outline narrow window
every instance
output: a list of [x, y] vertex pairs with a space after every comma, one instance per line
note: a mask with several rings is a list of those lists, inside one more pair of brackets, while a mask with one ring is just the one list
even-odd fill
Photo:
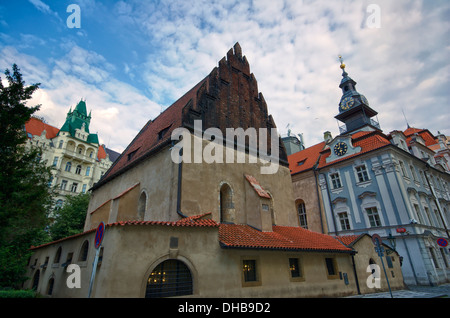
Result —
[[72, 166], [71, 162], [67, 162], [65, 167], [65, 171], [68, 172], [72, 171], [71, 170], [71, 166]]
[[54, 264], [58, 264], [61, 258], [62, 247], [60, 246], [56, 252], [55, 259], [53, 262]]
[[77, 165], [75, 173], [79, 175], [80, 173], [81, 175], [81, 169], [82, 169], [81, 165]]
[[243, 260], [243, 267], [244, 281], [247, 282], [253, 282], [257, 281], [256, 262], [256, 260]]
[[49, 281], [47, 289], [47, 295], [51, 296], [53, 291], [54, 282], [54, 278], [51, 278]]
[[67, 184], [68, 183], [67, 180], [62, 180], [61, 184], [61, 188], [59, 189], [63, 190], [66, 190]]
[[333, 189], [337, 189], [342, 187], [342, 185], [339, 174], [337, 173], [331, 173], [330, 176], [332, 184]]
[[138, 203], [138, 220], [144, 220], [147, 203], [147, 196], [145, 192], [142, 192], [139, 198]]
[[90, 172], [90, 167], [89, 165], [86, 169], [86, 171], [85, 176], [89, 176]]
[[336, 278], [337, 274], [337, 269], [336, 262], [334, 258], [325, 258], [326, 265], [327, 271], [327, 275], [329, 279], [332, 278]]
[[78, 183], [76, 183], [74, 182], [71, 187], [71, 192], [74, 192], [74, 194], [77, 190]]
[[375, 207], [369, 207], [371, 208], [366, 208], [366, 211], [369, 221], [371, 227], [377, 227], [381, 226], [381, 223], [377, 208]]
[[367, 169], [365, 165], [360, 165], [362, 166], [358, 166], [355, 168], [356, 170], [358, 181], [359, 182], [364, 182], [369, 180], [369, 175], [368, 177]]
[[298, 258], [289, 258], [289, 266], [291, 277], [292, 278], [297, 278], [302, 277], [302, 271], [301, 273], [300, 263]]
[[303, 229], [308, 229], [307, 219], [306, 212], [305, 204], [303, 200], [300, 200], [297, 204], [297, 208], [299, 220], [300, 227], [305, 228]]
[[87, 260], [89, 248], [89, 243], [86, 239], [83, 244], [80, 251], [79, 260], [80, 261], [82, 262]]
[[350, 224], [347, 212], [343, 212], [338, 214], [342, 230], [350, 230]]

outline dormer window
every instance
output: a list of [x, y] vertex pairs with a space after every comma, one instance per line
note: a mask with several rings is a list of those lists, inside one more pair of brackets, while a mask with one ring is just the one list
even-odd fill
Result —
[[170, 127], [171, 126], [167, 127], [161, 130], [158, 134], [158, 141], [162, 140], [163, 139], [165, 135], [168, 131]]
[[134, 157], [137, 152], [139, 148], [129, 153], [127, 156], [128, 161], [129, 161]]

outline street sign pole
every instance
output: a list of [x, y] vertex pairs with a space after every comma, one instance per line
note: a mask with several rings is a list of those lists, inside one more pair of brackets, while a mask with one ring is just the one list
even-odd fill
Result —
[[386, 279], [390, 295], [391, 295], [391, 298], [393, 298], [393, 295], [391, 290], [389, 281], [388, 276], [386, 272], [385, 267], [383, 260], [384, 252], [383, 254], [384, 249], [381, 245], [381, 239], [379, 235], [375, 234], [372, 237], [372, 239], [376, 247], [375, 246], [375, 251], [377, 252], [379, 257], [380, 257], [383, 269]]
[[96, 231], [94, 245], [96, 249], [96, 252], [93, 264], [92, 272], [90, 280], [88, 295], [88, 298], [92, 297], [91, 296], [92, 291], [96, 273], [97, 269], [98, 261], [102, 242], [104, 234], [105, 226], [104, 222], [101, 222]]

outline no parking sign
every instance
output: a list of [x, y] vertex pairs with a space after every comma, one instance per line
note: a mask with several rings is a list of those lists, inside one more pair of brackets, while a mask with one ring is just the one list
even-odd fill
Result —
[[446, 239], [442, 238], [438, 238], [437, 240], [437, 244], [442, 247], [447, 247], [448, 245], [448, 241]]
[[102, 221], [99, 225], [96, 231], [96, 233], [94, 243], [95, 248], [98, 249], [100, 246], [102, 242], [104, 234], [105, 226], [104, 222]]

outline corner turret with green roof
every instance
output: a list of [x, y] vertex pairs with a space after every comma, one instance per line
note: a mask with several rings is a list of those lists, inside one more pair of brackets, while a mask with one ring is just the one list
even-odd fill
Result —
[[91, 118], [91, 111], [88, 116], [87, 111], [86, 102], [81, 99], [79, 103], [76, 106], [74, 110], [70, 109], [67, 115], [66, 120], [59, 132], [58, 135], [62, 132], [68, 132], [71, 136], [75, 138], [80, 138], [76, 134], [76, 130], [80, 130], [88, 133], [86, 141], [90, 143], [98, 144], [99, 143], [97, 134], [89, 134], [89, 126]]

